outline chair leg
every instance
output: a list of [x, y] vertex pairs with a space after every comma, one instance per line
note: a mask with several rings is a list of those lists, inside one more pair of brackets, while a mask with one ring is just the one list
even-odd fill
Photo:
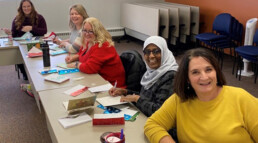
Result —
[[241, 63], [241, 57], [239, 56], [235, 57], [237, 58], [237, 62], [236, 71], [236, 76], [234, 77], [238, 78], [238, 71], [241, 70], [240, 66], [241, 68], [240, 63], [241, 65], [240, 61]]
[[256, 82], [258, 71], [258, 63], [256, 63], [255, 66], [255, 71], [254, 76], [255, 74], [254, 80], [255, 85], [256, 83]]
[[221, 70], [223, 68], [223, 64], [224, 56], [224, 49], [222, 49], [220, 50], [221, 58]]
[[20, 79], [20, 74], [19, 69], [16, 63], [15, 67], [15, 71], [16, 70], [18, 75], [18, 79]]
[[234, 75], [235, 66], [236, 62], [236, 56], [235, 51], [233, 56], [234, 56], [233, 66], [232, 71], [232, 75]]
[[239, 74], [239, 82], [241, 79], [241, 73], [243, 66], [244, 63], [242, 63], [242, 58], [238, 59], [240, 60], [239, 63], [240, 61]]

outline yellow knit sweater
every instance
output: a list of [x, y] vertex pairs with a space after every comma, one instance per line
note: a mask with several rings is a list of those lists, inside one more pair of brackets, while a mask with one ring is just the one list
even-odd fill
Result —
[[247, 143], [258, 142], [258, 100], [243, 89], [224, 85], [220, 93], [216, 98], [212, 100], [207, 102], [203, 102], [198, 99], [190, 100], [182, 103], [177, 95], [175, 94], [168, 99], [166, 101], [159, 110], [158, 110], [148, 119], [144, 128], [145, 134], [149, 140], [153, 143], [158, 143], [162, 137], [168, 135], [167, 130], [176, 127], [178, 139], [180, 143]]

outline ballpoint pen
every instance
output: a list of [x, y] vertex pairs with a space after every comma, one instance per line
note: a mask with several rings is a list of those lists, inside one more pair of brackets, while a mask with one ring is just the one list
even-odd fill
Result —
[[122, 128], [120, 134], [120, 138], [122, 141], [124, 137], [123, 134], [123, 129]]
[[116, 88], [117, 84], [117, 80], [114, 85], [114, 88]]

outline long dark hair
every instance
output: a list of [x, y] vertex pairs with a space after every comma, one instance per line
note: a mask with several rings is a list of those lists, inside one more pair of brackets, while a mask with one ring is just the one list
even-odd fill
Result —
[[179, 96], [182, 102], [187, 101], [187, 100], [196, 98], [197, 96], [194, 90], [191, 86], [189, 82], [188, 72], [189, 70], [189, 63], [192, 58], [197, 57], [201, 57], [203, 58], [211, 64], [214, 68], [216, 72], [217, 80], [217, 86], [221, 86], [226, 85], [226, 81], [224, 76], [220, 68], [219, 64], [217, 60], [214, 56], [212, 52], [211, 52], [207, 49], [201, 48], [197, 48], [195, 49], [187, 50], [183, 57], [179, 66], [178, 71], [176, 75], [174, 85], [174, 89], [175, 93]]
[[21, 0], [20, 4], [17, 11], [18, 11], [18, 13], [15, 19], [15, 21], [16, 29], [19, 30], [25, 19], [25, 14], [22, 9], [22, 7], [23, 3], [27, 1], [28, 2], [31, 4], [31, 12], [29, 16], [31, 21], [32, 26], [37, 25], [38, 25], [38, 14], [33, 4], [30, 0]]

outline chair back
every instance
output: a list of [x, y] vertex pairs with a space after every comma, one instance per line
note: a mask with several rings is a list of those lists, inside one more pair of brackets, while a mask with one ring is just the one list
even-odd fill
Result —
[[239, 45], [242, 45], [242, 42], [243, 38], [242, 40], [243, 36], [243, 24], [239, 23], [238, 22], [237, 33], [238, 34], [237, 38], [238, 36], [237, 40], [239, 43]]
[[146, 66], [141, 56], [137, 51], [133, 50], [129, 50], [124, 52], [120, 55], [120, 58], [123, 64], [125, 70], [126, 76], [126, 81], [127, 89], [140, 92], [141, 88], [141, 86], [140, 82], [143, 75], [146, 71]]
[[253, 43], [257, 44], [255, 45], [258, 46], [258, 29], [257, 29], [254, 36]]
[[220, 34], [229, 36], [232, 30], [232, 16], [230, 14], [226, 13], [221, 13], [223, 14], [220, 14], [216, 16], [214, 21], [213, 24], [213, 31], [215, 31], [215, 32]]

